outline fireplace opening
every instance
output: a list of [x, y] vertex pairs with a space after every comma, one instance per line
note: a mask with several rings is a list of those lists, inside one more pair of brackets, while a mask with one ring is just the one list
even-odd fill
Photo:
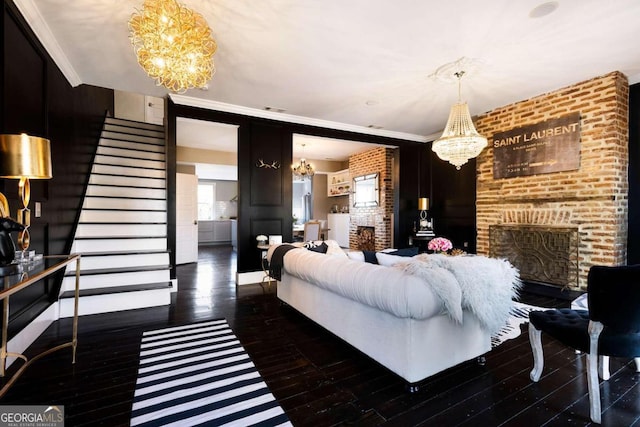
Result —
[[375, 227], [369, 226], [357, 226], [357, 238], [358, 250], [375, 251]]
[[504, 258], [511, 262], [519, 270], [521, 281], [553, 285], [565, 288], [577, 288], [579, 277], [578, 252], [579, 244], [578, 228], [529, 225], [505, 225], [500, 224], [490, 226], [489, 232], [491, 257]]

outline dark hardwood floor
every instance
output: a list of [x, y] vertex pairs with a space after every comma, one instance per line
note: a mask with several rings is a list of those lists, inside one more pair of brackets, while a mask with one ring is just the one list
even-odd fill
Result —
[[[201, 247], [199, 263], [178, 267], [179, 289], [171, 306], [80, 317], [77, 363], [72, 366], [70, 348], [51, 354], [32, 365], [1, 401], [1, 405], [22, 404], [57, 404], [65, 406], [67, 426], [128, 425], [137, 370], [140, 339], [143, 331], [165, 326], [224, 317], [241, 341], [273, 393], [295, 426], [372, 425], [398, 426], [577, 426], [590, 425], [584, 357], [550, 339], [544, 339], [545, 367], [541, 381], [535, 385], [529, 380], [532, 358], [526, 332], [490, 351], [485, 367], [471, 360], [426, 380], [417, 394], [407, 394], [401, 379], [289, 307], [279, 304], [273, 289], [266, 293], [258, 286], [235, 287], [235, 254], [227, 247]], [[602, 384], [603, 426], [640, 426], [640, 375], [635, 373], [632, 361], [611, 359], [611, 380]], [[65, 340], [71, 334], [71, 319], [64, 319], [51, 326], [27, 352], [32, 353]], [[524, 293], [521, 301], [542, 306], [569, 306], [567, 301]]]

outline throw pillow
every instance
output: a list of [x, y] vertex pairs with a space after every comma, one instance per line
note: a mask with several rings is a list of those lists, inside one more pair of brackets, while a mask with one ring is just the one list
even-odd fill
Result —
[[407, 257], [395, 255], [393, 255], [386, 253], [378, 252], [376, 255], [377, 260], [379, 265], [386, 266], [384, 267], [389, 267], [401, 262], [406, 262], [408, 261]]
[[326, 243], [324, 242], [318, 244], [315, 242], [311, 241], [305, 243], [304, 246], [308, 250], [320, 253], [325, 254], [327, 253], [328, 247]]
[[362, 251], [348, 251], [346, 254], [350, 259], [361, 262], [364, 262], [364, 255]]
[[339, 245], [335, 240], [325, 240], [326, 245], [327, 243], [328, 249], [326, 253], [327, 255], [343, 257], [343, 258], [347, 258], [347, 254], [346, 253]]
[[385, 266], [391, 266], [399, 262], [406, 261], [406, 257], [412, 257], [418, 254], [418, 247], [413, 247], [409, 248], [405, 248], [396, 250], [384, 251], [376, 253], [376, 257], [379, 264]]
[[394, 255], [404, 257], [411, 257], [417, 255], [418, 253], [419, 248], [417, 247], [409, 247], [411, 248], [406, 248], [395, 250], [396, 251], [386, 252], [386, 253], [390, 255]]
[[369, 251], [366, 250], [362, 251], [364, 255], [364, 261], [368, 263], [377, 264], [378, 264], [378, 261], [376, 257], [376, 252], [374, 251]]

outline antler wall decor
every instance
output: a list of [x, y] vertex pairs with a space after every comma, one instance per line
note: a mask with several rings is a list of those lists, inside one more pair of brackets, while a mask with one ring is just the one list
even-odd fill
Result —
[[261, 168], [275, 169], [279, 169], [281, 166], [279, 162], [278, 161], [274, 161], [270, 164], [266, 163], [264, 163], [263, 159], [259, 159], [256, 163], [256, 167]]

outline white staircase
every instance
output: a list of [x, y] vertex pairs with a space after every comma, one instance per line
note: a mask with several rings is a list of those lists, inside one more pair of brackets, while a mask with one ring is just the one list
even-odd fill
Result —
[[[90, 178], [71, 252], [82, 254], [81, 269], [79, 314], [84, 315], [164, 305], [170, 304], [173, 288], [170, 277], [170, 263], [167, 248], [167, 207], [165, 165], [165, 141], [163, 126], [107, 117], [102, 133]], [[75, 265], [70, 265], [65, 275], [60, 292], [60, 317], [73, 317], [75, 275]]]

